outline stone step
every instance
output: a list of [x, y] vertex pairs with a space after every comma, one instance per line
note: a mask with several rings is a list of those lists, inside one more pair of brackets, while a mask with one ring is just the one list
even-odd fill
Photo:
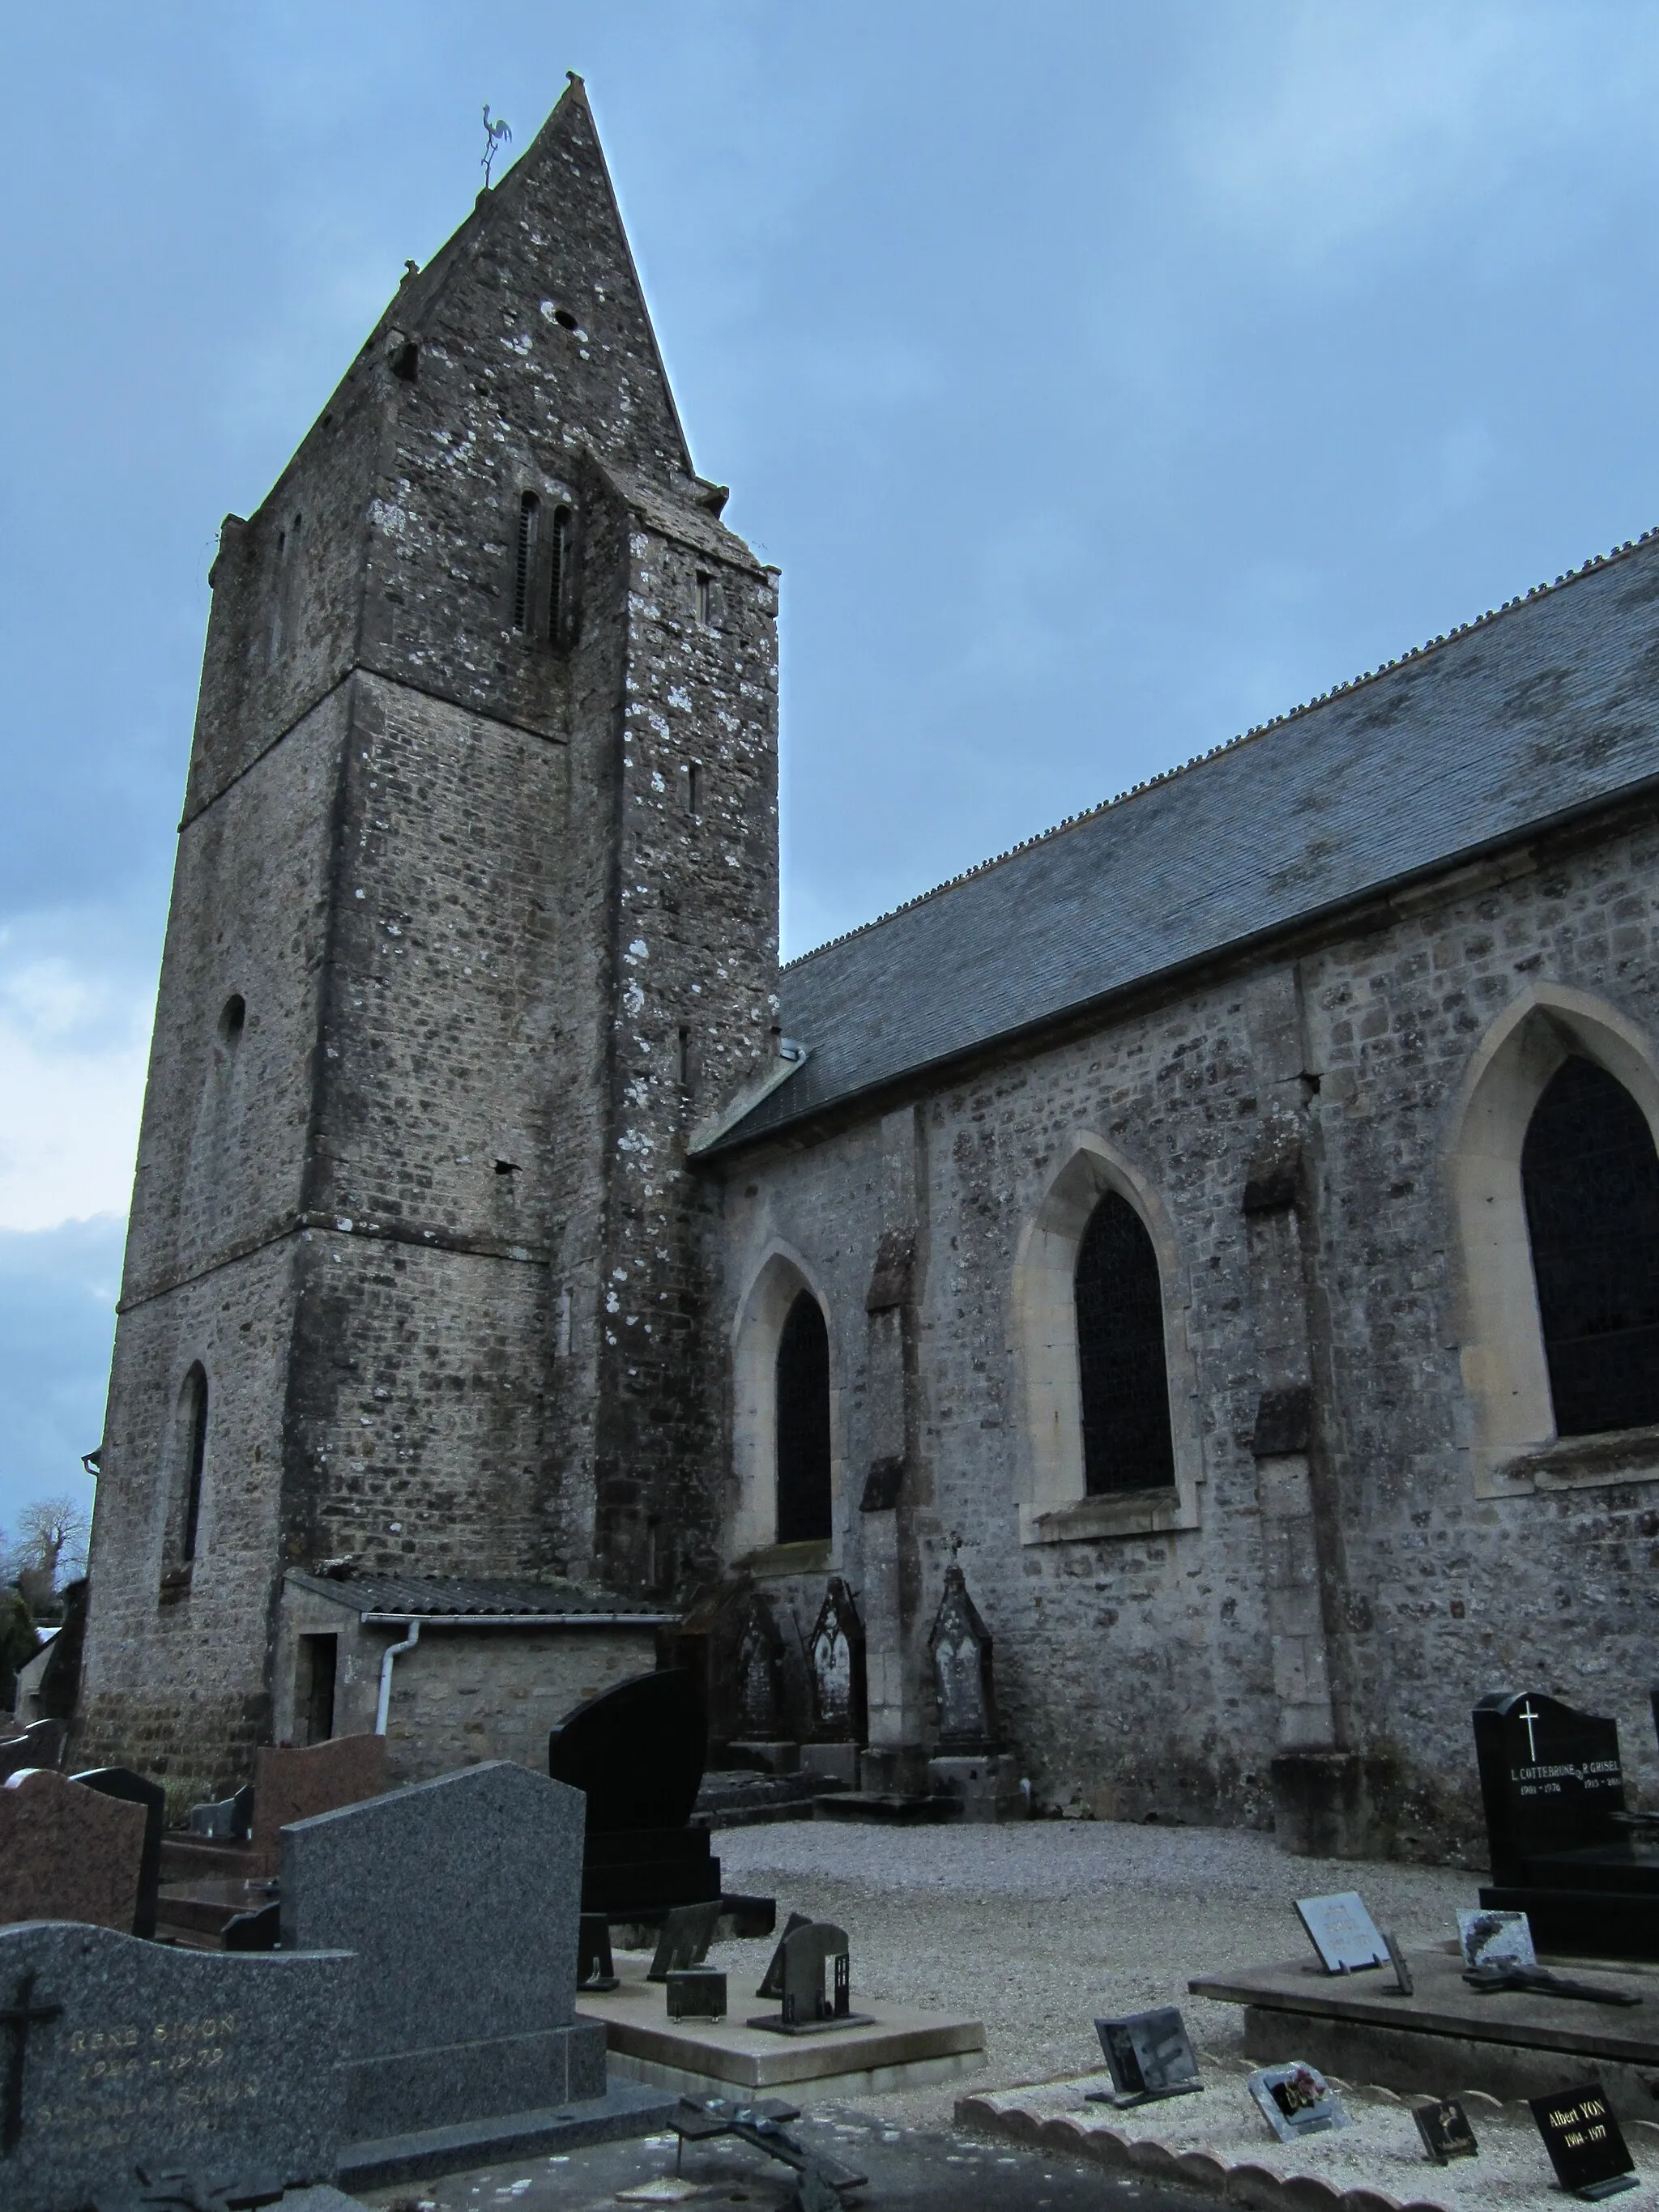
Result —
[[177, 1831], [164, 1837], [161, 1847], [161, 1877], [165, 1883], [196, 1882], [202, 1880], [248, 1878], [254, 1863], [252, 1843], [235, 1843], [195, 1837]]
[[929, 1825], [947, 1823], [960, 1819], [963, 1808], [960, 1799], [943, 1793], [914, 1794], [848, 1791], [819, 1795], [814, 1802], [816, 1818], [893, 1825]]
[[264, 1881], [204, 1878], [190, 1883], [164, 1883], [157, 1893], [157, 1936], [173, 1938], [188, 1948], [222, 1948], [222, 1934], [229, 1921], [242, 1913], [256, 1911], [270, 1902], [273, 1888]]

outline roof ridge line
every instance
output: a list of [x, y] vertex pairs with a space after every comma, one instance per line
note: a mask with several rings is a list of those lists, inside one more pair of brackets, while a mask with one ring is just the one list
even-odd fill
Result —
[[1124, 805], [1149, 790], [1176, 780], [1331, 702], [1427, 656], [1632, 554], [1637, 549], [1659, 538], [1658, 525], [1559, 574], [1553, 581], [1540, 583], [1481, 614], [1304, 702], [1147, 778], [1090, 808], [1085, 809], [889, 908], [781, 963], [782, 973], [801, 967], [811, 960], [866, 933], [1027, 852]]

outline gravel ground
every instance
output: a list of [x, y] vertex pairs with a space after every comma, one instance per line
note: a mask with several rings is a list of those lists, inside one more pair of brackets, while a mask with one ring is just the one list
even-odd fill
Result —
[[[1385, 1863], [1325, 1862], [1286, 1856], [1258, 1832], [1046, 1820], [1021, 1824], [908, 1828], [806, 1820], [719, 1832], [714, 1839], [727, 1889], [775, 1894], [781, 1923], [791, 1909], [836, 1922], [849, 1932], [854, 1991], [981, 2019], [987, 2031], [986, 2066], [958, 2080], [858, 2100], [911, 2127], [949, 2127], [956, 2097], [968, 2091], [1080, 2075], [1100, 2065], [1095, 2016], [1178, 2003], [1198, 2047], [1237, 2055], [1243, 2038], [1241, 2009], [1188, 1996], [1189, 1976], [1311, 1954], [1293, 1906], [1294, 1898], [1358, 1888], [1379, 1925], [1419, 1946], [1455, 1937], [1455, 1909], [1478, 1902], [1476, 1875]], [[714, 1962], [726, 1966], [734, 1992], [758, 1983], [772, 1947], [765, 1942], [721, 1944]]]

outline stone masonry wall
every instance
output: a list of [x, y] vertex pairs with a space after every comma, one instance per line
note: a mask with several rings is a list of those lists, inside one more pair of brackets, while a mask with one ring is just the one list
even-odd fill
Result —
[[[1649, 1480], [1484, 1501], [1474, 1494], [1445, 1147], [1474, 1049], [1502, 1006], [1540, 977], [1595, 994], [1655, 1038], [1656, 831], [1647, 822], [1557, 837], [1516, 860], [1512, 878], [1381, 904], [1356, 926], [1129, 1007], [1096, 1030], [928, 1091], [913, 1108], [925, 1139], [920, 1193], [926, 1266], [915, 1289], [917, 1448], [903, 1506], [921, 1587], [908, 1656], [923, 1713], [930, 1711], [922, 1640], [953, 1555], [993, 1634], [1004, 1728], [1046, 1807], [1110, 1817], [1265, 1823], [1277, 1717], [1255, 1465], [1249, 1451], [1272, 1320], [1253, 1311], [1242, 1195], [1268, 1109], [1298, 1094], [1309, 1163], [1301, 1215], [1315, 1335], [1315, 1469], [1322, 1613], [1344, 1745], [1365, 1755], [1376, 1848], [1477, 1861], [1481, 1850], [1468, 1711], [1487, 1690], [1539, 1686], [1620, 1718], [1628, 1765], [1650, 1792], [1659, 1778], [1645, 1698], [1656, 1659], [1651, 1577], [1659, 1522], [1659, 1451]], [[1018, 1239], [1083, 1131], [1114, 1144], [1159, 1195], [1173, 1223], [1204, 1455], [1197, 1529], [1022, 1545], [1016, 1508], [1030, 1475], [1012, 1290]], [[720, 1321], [730, 1328], [773, 1240], [799, 1251], [826, 1297], [846, 1462], [831, 1565], [860, 1584], [867, 1536], [858, 1497], [872, 1451], [864, 1297], [893, 1202], [874, 1115], [805, 1144], [732, 1158], [724, 1168]], [[765, 1583], [805, 1616], [816, 1598], [796, 1577]]]

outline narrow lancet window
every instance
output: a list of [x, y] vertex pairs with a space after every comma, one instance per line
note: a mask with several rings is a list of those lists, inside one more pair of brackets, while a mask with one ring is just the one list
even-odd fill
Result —
[[521, 497], [517, 537], [513, 613], [514, 627], [522, 632], [528, 627], [533, 585], [538, 531], [538, 502], [535, 494], [526, 491]]
[[1132, 1206], [1117, 1192], [1109, 1192], [1094, 1209], [1080, 1245], [1074, 1277], [1085, 1488], [1090, 1495], [1173, 1485], [1174, 1471], [1161, 1286], [1157, 1258], [1149, 1233]]
[[556, 648], [567, 645], [570, 635], [569, 608], [572, 582], [571, 542], [573, 517], [570, 507], [562, 505], [556, 508], [552, 516], [550, 553], [550, 584], [549, 608], [549, 640]]
[[700, 569], [696, 574], [696, 597], [697, 620], [704, 627], [711, 626], [713, 611], [713, 586], [711, 574]]
[[185, 1454], [182, 1524], [179, 1556], [182, 1563], [192, 1562], [197, 1553], [203, 1492], [209, 1409], [209, 1389], [204, 1369], [197, 1363], [186, 1377], [181, 1410], [184, 1417]]
[[780, 1339], [776, 1370], [776, 1541], [785, 1543], [828, 1539], [831, 1533], [831, 1455], [829, 1346], [823, 1312], [811, 1293], [802, 1290], [789, 1310]]
[[1577, 1055], [1567, 1060], [1547, 1084], [1532, 1115], [1522, 1151], [1522, 1182], [1557, 1434], [1582, 1436], [1659, 1423], [1659, 1159], [1647, 1118], [1629, 1092], [1601, 1066]]

